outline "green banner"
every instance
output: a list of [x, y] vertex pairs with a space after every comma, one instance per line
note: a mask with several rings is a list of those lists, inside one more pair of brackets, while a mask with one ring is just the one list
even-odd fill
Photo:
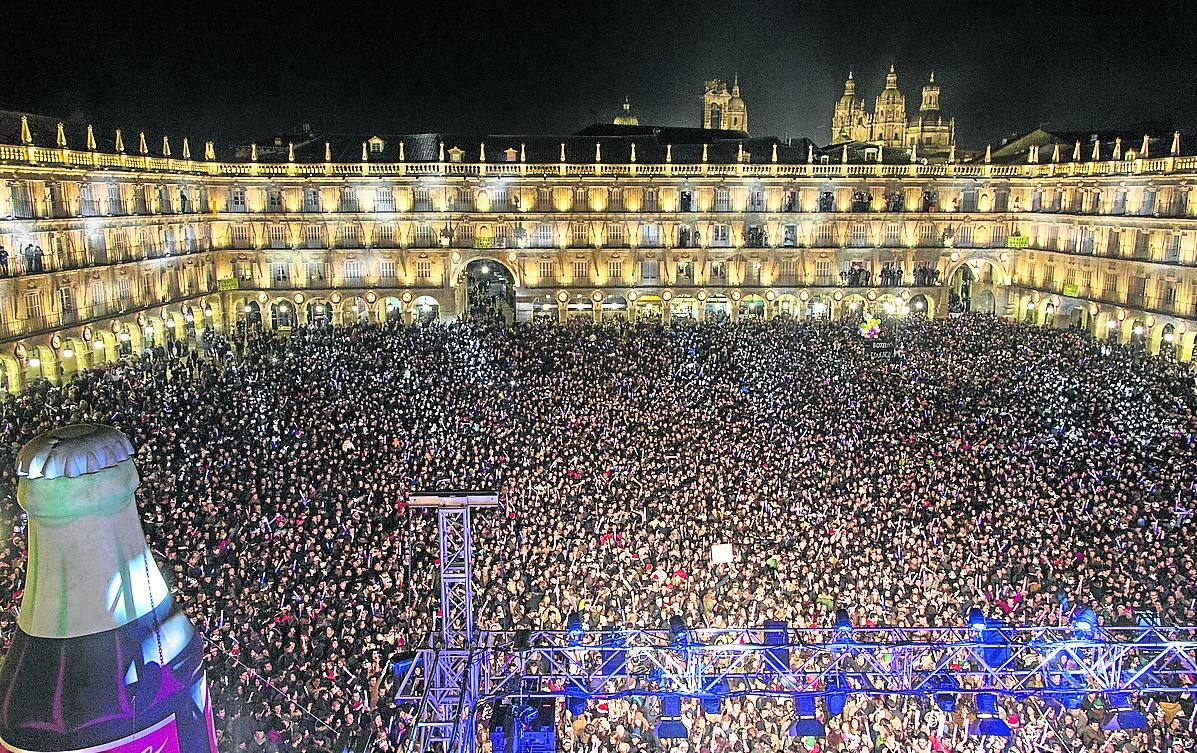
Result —
[[218, 290], [223, 291], [235, 290], [239, 289], [239, 278], [223, 278], [217, 280], [218, 286]]

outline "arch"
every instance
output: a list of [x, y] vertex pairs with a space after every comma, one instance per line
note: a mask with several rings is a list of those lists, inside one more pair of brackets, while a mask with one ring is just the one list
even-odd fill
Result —
[[741, 317], [745, 316], [764, 319], [766, 311], [766, 303], [763, 296], [756, 294], [748, 294], [742, 299], [739, 306], [739, 313]]
[[583, 319], [593, 319], [593, 306], [589, 298], [581, 294], [575, 294], [570, 298], [566, 304], [566, 320], [568, 321], [576, 318]]
[[377, 314], [379, 321], [390, 323], [403, 321], [403, 305], [400, 298], [393, 296], [388, 296], [381, 298], [378, 302], [378, 310]]
[[677, 295], [670, 303], [670, 317], [676, 319], [697, 319], [699, 308], [699, 302], [693, 295]]
[[1046, 327], [1054, 327], [1055, 325], [1058, 308], [1055, 299], [1049, 296], [1040, 301], [1037, 312], [1037, 323]]
[[102, 330], [96, 333], [92, 343], [92, 347], [94, 352], [94, 362], [97, 364], [115, 362], [120, 356], [117, 337], [112, 331]]
[[1065, 305], [1065, 310], [1062, 315], [1064, 325], [1073, 330], [1080, 331], [1092, 332], [1093, 317], [1087, 305], [1080, 303], [1075, 303], [1071, 305]]
[[428, 295], [422, 295], [413, 300], [413, 309], [416, 319], [423, 322], [430, 321], [436, 321], [440, 316], [441, 303], [434, 296]]
[[64, 379], [71, 379], [77, 372], [85, 370], [89, 367], [91, 354], [90, 346], [80, 338], [70, 337], [64, 339], [62, 348], [58, 354], [60, 373]]
[[1185, 362], [1191, 362], [1193, 358], [1194, 347], [1197, 342], [1197, 330], [1191, 330], [1181, 334], [1179, 340], [1179, 347], [1177, 353], [1178, 360]]
[[23, 386], [20, 366], [15, 357], [5, 354], [0, 354], [0, 393], [16, 394], [22, 390]]
[[490, 256], [476, 256], [465, 263], [456, 279], [462, 292], [459, 310], [464, 311], [466, 315], [487, 315], [496, 314], [511, 318], [514, 314], [517, 282], [516, 275], [506, 263]]
[[[935, 303], [934, 299], [924, 294], [917, 294], [910, 299], [909, 306], [912, 314], [924, 316], [930, 319], [935, 317]], [[992, 293], [990, 295], [992, 300]]]
[[505, 270], [516, 288], [524, 287], [522, 280], [515, 269], [513, 269], [511, 263], [494, 253], [492, 249], [469, 252], [463, 251], [460, 260], [450, 266], [450, 278], [460, 283], [465, 282], [467, 268], [476, 263], [488, 263], [497, 265]]
[[717, 293], [710, 296], [703, 301], [702, 310], [704, 319], [711, 321], [725, 321], [729, 319], [731, 315], [731, 305], [727, 296], [721, 293]]
[[1177, 327], [1172, 321], [1157, 321], [1150, 334], [1148, 344], [1150, 353], [1170, 358], [1175, 358], [1177, 347]]
[[551, 296], [539, 296], [533, 300], [532, 307], [532, 315], [534, 320], [555, 322], [559, 320], [559, 309], [556, 300]]
[[1137, 347], [1146, 348], [1147, 340], [1147, 331], [1144, 321], [1138, 318], [1129, 316], [1124, 319], [1120, 328], [1121, 340], [1124, 344], [1128, 344], [1132, 347]]
[[370, 309], [369, 305], [365, 299], [355, 296], [351, 296], [344, 299], [341, 304], [341, 322], [346, 325], [357, 324], [364, 324], [370, 322]]
[[808, 311], [808, 316], [813, 319], [827, 319], [831, 318], [833, 311], [833, 302], [831, 296], [821, 295], [812, 298], [809, 302], [807, 307]]
[[655, 319], [659, 321], [662, 317], [663, 306], [663, 302], [660, 296], [655, 294], [649, 294], [638, 297], [634, 303], [634, 307], [635, 319]]
[[326, 300], [321, 298], [309, 300], [305, 306], [304, 312], [306, 319], [306, 323], [320, 325], [330, 325], [333, 320], [334, 306]]
[[27, 385], [32, 382], [40, 379], [44, 379], [53, 383], [58, 384], [57, 360], [54, 351], [47, 345], [35, 345], [27, 348], [24, 373], [21, 380], [23, 384]]
[[271, 329], [288, 328], [293, 328], [298, 324], [296, 306], [290, 301], [284, 298], [280, 298], [270, 303], [269, 309], [271, 322]]
[[778, 296], [774, 304], [774, 312], [775, 316], [785, 316], [795, 318], [799, 316], [802, 308], [799, 298], [795, 295], [790, 293], [786, 293]]
[[861, 317], [870, 310], [868, 302], [863, 295], [854, 293], [845, 296], [838, 304], [838, 312], [840, 317], [855, 318]]
[[603, 300], [602, 305], [602, 317], [603, 321], [610, 321], [618, 319], [627, 319], [629, 305], [627, 300], [624, 296], [616, 294], [607, 294]]
[[237, 306], [237, 316], [239, 321], [246, 321], [252, 324], [260, 324], [262, 320], [262, 312], [261, 307], [257, 300], [252, 298], [247, 298], [239, 302]]

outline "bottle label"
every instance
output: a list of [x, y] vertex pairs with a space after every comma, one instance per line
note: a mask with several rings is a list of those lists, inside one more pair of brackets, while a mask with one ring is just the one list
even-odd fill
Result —
[[[172, 715], [148, 729], [117, 741], [72, 751], [60, 751], [55, 753], [180, 753], [175, 717]], [[0, 753], [34, 753], [23, 749], [11, 747], [0, 740]]]

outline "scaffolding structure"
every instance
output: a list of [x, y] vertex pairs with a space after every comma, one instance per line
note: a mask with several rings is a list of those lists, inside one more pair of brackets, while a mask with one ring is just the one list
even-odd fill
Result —
[[850, 694], [954, 697], [984, 694], [1018, 699], [1039, 698], [1075, 705], [1088, 694], [1107, 694], [1110, 698], [1197, 691], [1197, 627], [1014, 627], [992, 620], [970, 627], [928, 628], [796, 628], [773, 622], [759, 628], [691, 629], [677, 622], [670, 629], [558, 630], [474, 631], [472, 609], [470, 510], [497, 505], [494, 493], [465, 492], [413, 495], [410, 505], [438, 509], [440, 538], [441, 629], [432, 645], [420, 648], [400, 672], [396, 702], [419, 710], [408, 750], [442, 753], [475, 753], [480, 707], [517, 700], [521, 705], [560, 697], [573, 704], [627, 696], [686, 697], [707, 701], [740, 696], [791, 698], [829, 697]]

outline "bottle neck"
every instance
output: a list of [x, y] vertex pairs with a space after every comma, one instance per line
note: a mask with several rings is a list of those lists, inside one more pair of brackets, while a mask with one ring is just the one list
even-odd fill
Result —
[[[27, 635], [51, 638], [72, 638], [118, 628], [150, 612], [169, 598], [168, 589], [145, 539], [134, 501], [137, 475], [130, 462], [127, 468], [118, 467], [74, 478], [22, 481], [22, 504], [29, 512], [29, 557], [18, 625]], [[79, 514], [68, 514], [73, 509], [80, 510]]]

